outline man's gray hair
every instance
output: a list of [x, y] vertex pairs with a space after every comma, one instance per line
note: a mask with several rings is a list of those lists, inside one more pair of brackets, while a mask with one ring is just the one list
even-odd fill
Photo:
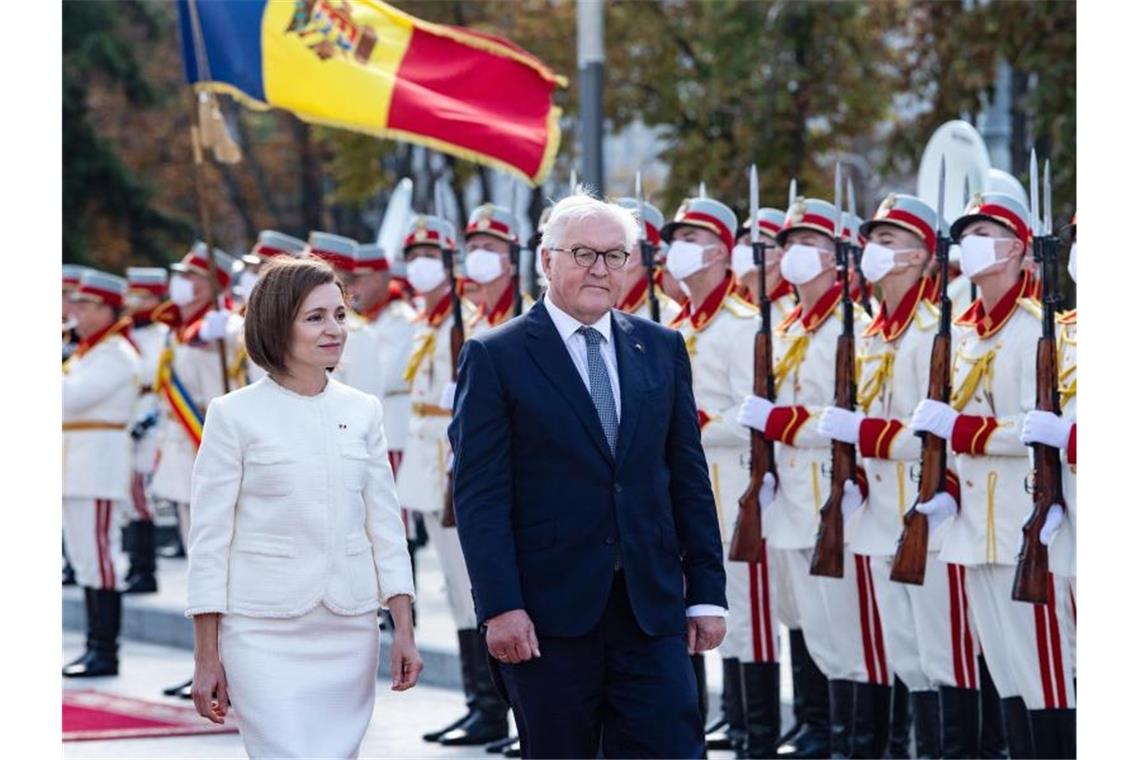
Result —
[[573, 193], [557, 202], [553, 207], [549, 218], [543, 230], [541, 248], [547, 250], [565, 247], [565, 233], [571, 224], [588, 219], [608, 219], [620, 225], [625, 235], [624, 248], [627, 252], [634, 252], [640, 234], [638, 222], [632, 212], [616, 204], [603, 201], [590, 194], [580, 185]]

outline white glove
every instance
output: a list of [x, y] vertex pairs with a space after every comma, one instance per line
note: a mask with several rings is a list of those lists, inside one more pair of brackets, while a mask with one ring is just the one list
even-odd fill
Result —
[[457, 386], [455, 382], [449, 382], [441, 394], [439, 402], [439, 406], [449, 411], [453, 410], [456, 391]]
[[951, 406], [945, 403], [928, 399], [924, 399], [919, 403], [910, 421], [910, 427], [917, 431], [929, 432], [948, 441], [951, 437], [955, 422], [959, 415]]
[[229, 311], [223, 310], [211, 310], [206, 313], [203, 319], [201, 327], [199, 331], [199, 338], [203, 341], [207, 342], [221, 339], [225, 337], [228, 323], [231, 315]]
[[[1043, 544], [1047, 547], [1051, 544], [1063, 521], [1065, 511], [1061, 504], [1053, 503], [1047, 512], [1045, 520], [1039, 533], [1039, 538]], [[1030, 510], [1023, 522], [1023, 526], [1032, 516], [1032, 510]]]
[[454, 452], [449, 452], [446, 462], [446, 468], [445, 472], [451, 473], [453, 469], [454, 459]]
[[947, 519], [957, 515], [957, 504], [954, 498], [948, 493], [944, 491], [938, 491], [929, 501], [917, 503], [916, 509], [927, 516], [929, 533], [933, 533], [939, 525]]
[[774, 503], [777, 487], [776, 477], [770, 472], [764, 473], [762, 484], [758, 496], [758, 502], [762, 515]]
[[1044, 444], [1060, 450], [1066, 450], [1074, 420], [1063, 418], [1050, 412], [1033, 410], [1026, 413], [1020, 435], [1020, 440], [1027, 445], [1038, 443]]
[[864, 502], [864, 498], [862, 493], [857, 484], [851, 480], [845, 480], [843, 487], [843, 494], [841, 502], [841, 509], [844, 521], [845, 523], [849, 518]]
[[832, 406], [828, 406], [823, 411], [818, 426], [820, 433], [826, 437], [839, 441], [851, 444], [857, 443], [861, 424], [865, 418], [864, 413]]
[[750, 394], [743, 402], [737, 416], [737, 423], [744, 426], [761, 432], [765, 430], [768, 418], [775, 405], [767, 399]]

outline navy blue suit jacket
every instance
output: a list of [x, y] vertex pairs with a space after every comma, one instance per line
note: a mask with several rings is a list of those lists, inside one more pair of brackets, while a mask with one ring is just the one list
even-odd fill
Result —
[[519, 318], [465, 344], [460, 357], [455, 413], [448, 432], [454, 452], [454, 501], [458, 531], [471, 581], [479, 623], [512, 609], [526, 609], [540, 636], [581, 636], [593, 630], [602, 617], [613, 582], [615, 558], [619, 549], [631, 605], [640, 628], [651, 636], [674, 635], [685, 631], [685, 607], [703, 603], [727, 607], [721, 540], [692, 390], [689, 358], [681, 335], [647, 320], [612, 311], [622, 413], [615, 455], [611, 453], [591, 397], [542, 301]]

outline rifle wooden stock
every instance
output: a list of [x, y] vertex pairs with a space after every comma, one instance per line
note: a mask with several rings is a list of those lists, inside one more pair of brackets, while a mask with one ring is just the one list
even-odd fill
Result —
[[[461, 299], [457, 289], [453, 263], [453, 251], [444, 251], [444, 257], [446, 266], [451, 283], [451, 296], [453, 317], [450, 334], [451, 382], [457, 381], [459, 356], [465, 339]], [[443, 509], [440, 521], [441, 526], [447, 528], [456, 527], [456, 518], [453, 501], [454, 481], [453, 468], [449, 468], [447, 474], [447, 480], [445, 488]]]
[[[810, 569], [812, 575], [840, 578], [844, 575], [844, 520], [842, 512], [842, 502], [845, 481], [856, 479], [856, 452], [853, 444], [832, 440], [831, 484], [829, 496], [819, 513], [820, 523]], [[850, 410], [854, 409], [854, 338], [845, 327], [844, 333], [838, 338], [836, 356], [836, 391], [835, 406]], [[850, 309], [850, 301], [846, 300], [845, 308]]]
[[[1033, 487], [1033, 510], [1028, 521], [1022, 527], [1023, 541], [1016, 568], [1012, 593], [1013, 600], [1042, 604], [1048, 603], [1049, 585], [1048, 549], [1040, 540], [1040, 533], [1051, 505], [1062, 502], [1060, 452], [1055, 448], [1042, 444], [1034, 444]], [[1056, 345], [1051, 335], [1043, 335], [1037, 343], [1037, 410], [1057, 413], [1057, 362]]]
[[[927, 516], [917, 509], [917, 504], [928, 501], [944, 488], [947, 459], [946, 441], [938, 436], [923, 433], [920, 482], [916, 501], [903, 517], [903, 531], [898, 543], [890, 577], [892, 581], [923, 586], [928, 552], [929, 527]], [[948, 399], [949, 392], [950, 352], [951, 337], [939, 331], [933, 342], [927, 399], [944, 402]]]
[[[765, 473], [774, 472], [774, 446], [760, 431], [751, 430], [750, 473], [749, 485], [739, 501], [738, 519], [733, 532], [729, 552], [729, 561], [761, 562], [763, 557], [762, 520], [759, 499]], [[772, 400], [771, 378], [772, 374], [771, 339], [770, 332], [765, 331], [763, 325], [756, 335], [754, 343], [754, 394]]]

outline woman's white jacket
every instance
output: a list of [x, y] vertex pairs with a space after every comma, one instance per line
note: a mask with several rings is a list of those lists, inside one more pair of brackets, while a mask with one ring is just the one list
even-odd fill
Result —
[[414, 595], [411, 566], [383, 430], [381, 401], [331, 379], [318, 396], [299, 396], [265, 377], [250, 385], [215, 400], [208, 406], [202, 443], [193, 469], [187, 616], [214, 611], [260, 617], [295, 617], [322, 603], [336, 613], [350, 615], [373, 611], [395, 594]]

